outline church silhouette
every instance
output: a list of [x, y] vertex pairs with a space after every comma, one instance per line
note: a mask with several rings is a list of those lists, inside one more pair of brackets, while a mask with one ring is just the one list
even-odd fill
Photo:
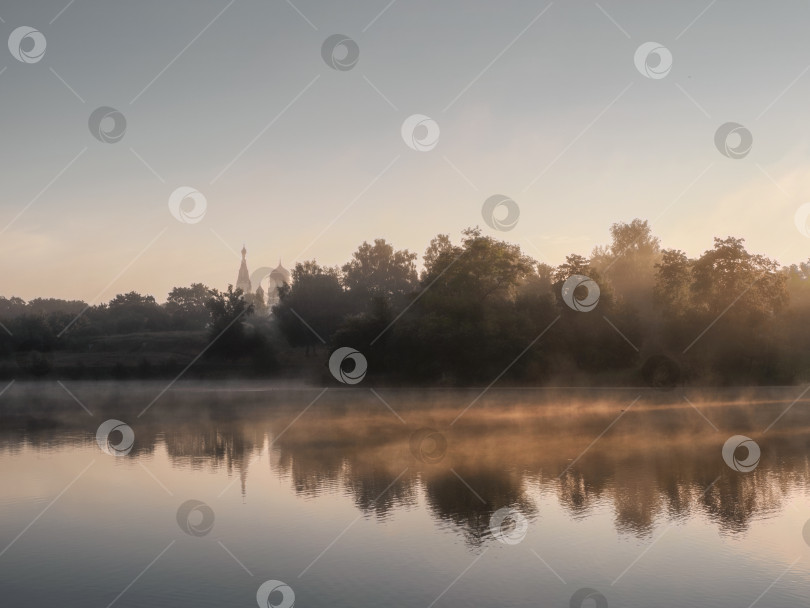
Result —
[[[279, 302], [278, 288], [285, 284], [291, 284], [291, 273], [282, 266], [280, 258], [276, 268], [260, 267], [251, 274], [248, 269], [246, 257], [248, 253], [244, 244], [241, 252], [242, 258], [235, 287], [242, 290], [244, 294], [252, 299], [263, 302], [269, 307]], [[262, 287], [262, 282], [266, 282], [266, 290]]]

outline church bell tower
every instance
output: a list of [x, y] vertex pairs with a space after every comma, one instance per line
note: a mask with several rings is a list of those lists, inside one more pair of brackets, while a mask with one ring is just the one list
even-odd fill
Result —
[[242, 290], [244, 295], [253, 294], [252, 287], [246, 261], [246, 249], [243, 243], [243, 247], [241, 251], [242, 259], [235, 287]]

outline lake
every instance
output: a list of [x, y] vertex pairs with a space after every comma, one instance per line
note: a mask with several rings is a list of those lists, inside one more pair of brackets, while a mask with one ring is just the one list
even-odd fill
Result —
[[300, 387], [254, 383], [217, 384], [179, 383], [164, 393], [164, 383], [16, 383], [0, 397], [0, 596], [3, 606], [120, 607], [297, 606], [301, 607], [606, 606], [792, 607], [806, 604], [810, 582], [810, 459], [810, 400], [799, 387], [740, 390], [558, 389], [425, 389]]

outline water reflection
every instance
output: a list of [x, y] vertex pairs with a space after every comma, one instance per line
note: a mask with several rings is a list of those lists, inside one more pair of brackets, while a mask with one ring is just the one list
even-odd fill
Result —
[[[194, 386], [168, 392], [142, 417], [137, 415], [161, 388], [148, 385], [77, 385], [71, 389], [95, 414], [89, 417], [59, 386], [18, 386], [4, 395], [0, 424], [0, 448], [13, 455], [26, 446], [42, 451], [94, 444], [97, 425], [110, 417], [125, 421], [135, 430], [135, 444], [126, 459], [141, 459], [164, 447], [174, 468], [223, 470], [240, 481], [242, 494], [251, 493], [251, 465], [269, 450], [272, 473], [287, 481], [296, 495], [304, 500], [328, 493], [345, 493], [364, 514], [384, 519], [394, 510], [412, 507], [423, 497], [433, 517], [455, 528], [469, 546], [477, 547], [490, 537], [490, 514], [503, 507], [515, 508], [530, 520], [540, 516], [531, 487], [553, 494], [572, 519], [587, 518], [598, 506], [611, 505], [617, 531], [647, 539], [657, 519], [679, 520], [702, 514], [727, 535], [745, 533], [753, 519], [778, 513], [790, 491], [807, 486], [810, 414], [800, 401], [772, 428], [763, 432], [793, 400], [795, 389], [762, 390], [746, 395], [690, 392], [687, 401], [681, 393], [645, 393], [633, 404], [636, 393], [514, 390], [488, 393], [460, 418], [455, 418], [477, 396], [475, 392], [380, 390], [385, 403], [368, 390], [330, 390], [312, 404], [319, 390], [208, 390]], [[761, 446], [762, 458], [756, 470], [745, 474], [731, 470], [722, 460], [721, 446], [733, 434], [747, 434]], [[436, 457], [422, 457], [412, 448], [414, 433], [428, 426], [446, 440], [446, 449], [425, 448]]]

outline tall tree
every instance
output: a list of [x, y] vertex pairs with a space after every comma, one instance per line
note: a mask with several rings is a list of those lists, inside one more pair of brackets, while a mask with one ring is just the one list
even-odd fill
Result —
[[564, 281], [571, 276], [576, 275], [581, 275], [588, 276], [595, 280], [593, 267], [591, 265], [590, 260], [579, 254], [572, 254], [567, 256], [564, 263], [559, 265], [555, 270], [554, 275], [555, 281], [559, 283]]
[[[453, 245], [445, 235], [440, 235], [431, 242], [424, 257], [425, 269], [421, 277], [422, 291], [407, 315], [395, 325], [390, 356], [397, 358], [399, 368], [406, 368], [416, 375], [434, 378], [443, 376], [449, 381], [477, 381], [497, 375], [510, 356], [514, 358], [525, 345], [525, 338], [535, 321], [524, 314], [526, 308], [518, 305], [520, 290], [535, 274], [536, 262], [521, 252], [519, 246], [483, 236], [479, 229], [464, 230], [461, 246]], [[520, 370], [528, 359], [521, 362], [512, 372]]]
[[166, 329], [169, 324], [169, 317], [165, 310], [157, 305], [154, 296], [146, 295], [133, 291], [125, 294], [118, 294], [109, 303], [106, 310], [106, 317], [116, 333], [128, 333], [159, 330]]
[[206, 305], [210, 313], [209, 338], [211, 345], [208, 352], [233, 358], [237, 358], [247, 353], [250, 344], [245, 332], [243, 322], [253, 311], [252, 306], [245, 301], [244, 295], [241, 289], [234, 290], [233, 285], [229, 285], [226, 292], [215, 292]]
[[134, 291], [132, 291], [125, 294], [117, 294], [109, 303], [110, 308], [129, 306], [151, 306], [156, 304], [155, 298], [150, 295], [143, 295]]
[[648, 317], [653, 311], [653, 292], [655, 281], [655, 266], [661, 259], [660, 240], [654, 235], [647, 221], [636, 218], [629, 223], [620, 222], [612, 224], [610, 229], [611, 241], [609, 245], [595, 248], [592, 254], [591, 264], [612, 287], [614, 294]]
[[656, 303], [661, 306], [668, 316], [679, 316], [687, 313], [691, 305], [692, 268], [695, 262], [688, 259], [683, 250], [667, 249], [662, 251], [661, 261], [655, 265], [656, 273], [654, 293]]
[[208, 301], [215, 295], [216, 291], [200, 283], [194, 283], [188, 287], [174, 287], [168, 295], [165, 307], [166, 311], [172, 316], [173, 322], [176, 327], [187, 327], [204, 328], [209, 319], [209, 310], [207, 306]]
[[452, 244], [450, 237], [446, 234], [440, 234], [432, 239], [424, 254], [423, 259], [424, 270], [421, 275], [422, 284], [429, 283], [431, 276], [436, 276], [441, 273], [442, 269], [446, 267], [463, 253], [463, 249]]
[[365, 241], [352, 255], [352, 259], [342, 267], [343, 274], [342, 281], [352, 299], [364, 306], [368, 305], [373, 298], [382, 298], [387, 302], [396, 306], [404, 302], [416, 287], [418, 281], [415, 262], [417, 255], [406, 250], [397, 250], [383, 239], [375, 239], [373, 246]]
[[445, 235], [440, 235], [432, 241], [425, 255], [425, 271], [422, 277], [422, 283], [425, 287], [436, 280], [438, 289], [448, 295], [475, 303], [479, 303], [487, 299], [514, 298], [517, 286], [521, 284], [534, 273], [535, 261], [522, 253], [519, 246], [482, 235], [479, 228], [463, 230], [462, 246], [458, 248], [451, 245]]
[[784, 307], [788, 301], [785, 273], [781, 272], [777, 262], [762, 255], [749, 253], [744, 246], [744, 239], [731, 237], [724, 239], [715, 237], [713, 248], [705, 252], [694, 264], [692, 292], [693, 300], [698, 309], [713, 315], [719, 314], [734, 301], [730, 314], [744, 314], [753, 315], [760, 318], [772, 315]]
[[23, 299], [15, 296], [8, 298], [0, 296], [0, 318], [8, 318], [25, 313], [26, 303]]
[[280, 301], [272, 308], [283, 334], [291, 346], [305, 346], [308, 356], [312, 347], [324, 342], [328, 342], [341, 323], [344, 316], [349, 310], [346, 294], [341, 283], [340, 270], [321, 266], [313, 260], [296, 264], [292, 272], [292, 286], [285, 286], [279, 290]]

